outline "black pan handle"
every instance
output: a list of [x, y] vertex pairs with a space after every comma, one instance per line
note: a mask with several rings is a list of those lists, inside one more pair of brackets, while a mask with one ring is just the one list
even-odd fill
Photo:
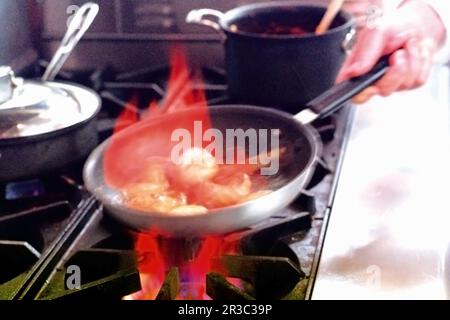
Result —
[[387, 71], [389, 67], [389, 56], [383, 56], [377, 63], [372, 70], [365, 74], [345, 81], [334, 86], [307, 104], [305, 109], [294, 117], [304, 124], [309, 123], [317, 119], [325, 117], [337, 111], [345, 105], [345, 103], [380, 79]]

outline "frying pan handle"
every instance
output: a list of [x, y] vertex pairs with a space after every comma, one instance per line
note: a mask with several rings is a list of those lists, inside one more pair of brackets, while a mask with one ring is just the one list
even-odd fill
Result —
[[305, 109], [295, 116], [295, 118], [304, 124], [310, 123], [317, 119], [325, 117], [337, 111], [345, 105], [345, 103], [380, 79], [387, 71], [389, 67], [389, 56], [383, 56], [378, 62], [371, 71], [365, 74], [345, 81], [334, 86], [307, 104]]

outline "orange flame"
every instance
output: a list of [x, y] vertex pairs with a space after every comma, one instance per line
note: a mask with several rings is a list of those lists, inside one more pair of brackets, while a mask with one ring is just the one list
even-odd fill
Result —
[[[207, 106], [205, 94], [203, 90], [194, 90], [187, 60], [183, 50], [178, 46], [173, 46], [171, 52], [171, 71], [167, 87], [167, 91], [163, 100], [159, 104], [155, 101], [150, 102], [150, 103], [146, 117], [153, 117], [177, 111], [194, 106], [199, 107], [205, 107]], [[201, 83], [202, 82], [198, 74], [194, 79]]]
[[[219, 257], [224, 254], [235, 254], [237, 250], [234, 244], [227, 243], [222, 237], [208, 237], [200, 241], [199, 248], [195, 249], [195, 242], [193, 246], [183, 240], [171, 239], [164, 239], [154, 233], [149, 234], [140, 234], [137, 239], [136, 244], [136, 249], [139, 259], [138, 267], [140, 275], [142, 291], [124, 298], [127, 300], [147, 300], [154, 299], [157, 295], [162, 285], [166, 274], [171, 267], [178, 267], [180, 272], [180, 279], [182, 286], [179, 294], [177, 300], [200, 300], [207, 299], [206, 290], [206, 274], [212, 270], [214, 258]], [[193, 250], [194, 257], [187, 257], [186, 252], [193, 253], [189, 250]]]
[[133, 124], [137, 123], [139, 120], [138, 108], [137, 107], [138, 101], [138, 97], [137, 95], [133, 95], [130, 101], [124, 106], [124, 110], [123, 111], [119, 116], [116, 122], [114, 129], [114, 134], [116, 134]]
[[[165, 97], [162, 102], [151, 101], [147, 113], [138, 123], [137, 96], [133, 97], [119, 117], [116, 126], [115, 133], [120, 132], [133, 123], [133, 130], [129, 130], [124, 134], [113, 135], [104, 155], [103, 161], [105, 181], [111, 188], [121, 188], [132, 182], [146, 166], [146, 160], [152, 157], [169, 157], [175, 143], [171, 141], [172, 133], [177, 129], [184, 128], [193, 134], [195, 121], [201, 121], [205, 131], [211, 127], [211, 121], [208, 113], [206, 97], [203, 90], [194, 90], [186, 58], [180, 47], [174, 47], [171, 52], [171, 71]], [[200, 110], [197, 114], [179, 119], [156, 123], [159, 116], [176, 112], [191, 107], [195, 107]]]
[[148, 234], [139, 234], [135, 244], [135, 249], [138, 255], [138, 266], [141, 278], [142, 291], [140, 293], [139, 299], [155, 299], [160, 287], [164, 280], [166, 271], [166, 265], [165, 260], [160, 251], [156, 235]]
[[[103, 158], [103, 164], [105, 181], [111, 188], [120, 189], [135, 180], [148, 164], [147, 159], [154, 157], [169, 157], [174, 144], [170, 139], [174, 130], [183, 128], [194, 134], [194, 122], [201, 121], [204, 130], [211, 128], [211, 120], [208, 113], [206, 97], [203, 90], [195, 90], [191, 77], [186, 58], [180, 47], [174, 47], [171, 52], [171, 71], [165, 96], [162, 101], [151, 101], [144, 116], [139, 121], [138, 102], [138, 96], [133, 96], [118, 119], [115, 129], [115, 134], [111, 139]], [[193, 286], [186, 291], [182, 291], [178, 299], [206, 299], [206, 274], [211, 271], [214, 258], [224, 254], [233, 254], [237, 249], [225, 242], [223, 238], [217, 237], [208, 237], [202, 240], [196, 250], [180, 240], [162, 238], [156, 230], [150, 231], [146, 234], [142, 233], [137, 236], [135, 248], [139, 258], [139, 270], [141, 278], [142, 291], [126, 297], [123, 299], [154, 299], [158, 293], [167, 273], [171, 267], [180, 267], [181, 282]], [[172, 118], [163, 122], [161, 117], [183, 109], [196, 107], [198, 111], [194, 115]], [[193, 250], [197, 251], [190, 257], [185, 257], [186, 250]], [[250, 166], [243, 166], [243, 172], [254, 169]], [[238, 170], [236, 166], [230, 166], [228, 171]], [[201, 79], [197, 79], [196, 83], [201, 83]], [[130, 125], [134, 126], [124, 131]]]

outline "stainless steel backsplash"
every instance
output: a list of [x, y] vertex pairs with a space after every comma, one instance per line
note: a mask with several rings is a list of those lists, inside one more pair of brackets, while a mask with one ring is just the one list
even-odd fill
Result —
[[[110, 64], [120, 70], [134, 69], [151, 65], [167, 63], [169, 48], [173, 43], [183, 43], [187, 50], [191, 63], [198, 64], [221, 65], [223, 61], [223, 51], [219, 36], [210, 29], [185, 23], [185, 17], [189, 10], [196, 8], [210, 7], [222, 10], [227, 10], [236, 6], [243, 1], [197, 0], [95, 0], [100, 6], [100, 13], [89, 32], [81, 42], [66, 66], [68, 68], [74, 68], [98, 66]], [[75, 8], [87, 1], [71, 0], [42, 0], [44, 53], [48, 58], [54, 52], [64, 32], [67, 21]]]
[[9, 65], [18, 71], [24, 67], [36, 58], [37, 54], [33, 46], [30, 32], [31, 28], [27, 9], [27, 0], [0, 0], [0, 65]]
[[[167, 63], [169, 47], [172, 43], [184, 43], [191, 63], [195, 65], [208, 65], [223, 66], [223, 49], [220, 36], [209, 28], [185, 23], [185, 18], [190, 9], [205, 8], [212, 8], [225, 11], [247, 3], [264, 2], [260, 0], [135, 0], [95, 0], [101, 7], [100, 14], [89, 32], [82, 41], [67, 64], [67, 68], [90, 67], [111, 64], [120, 70], [126, 70], [130, 68], [148, 67], [149, 65]], [[73, 0], [42, 0], [44, 53], [49, 57], [55, 49], [64, 31], [67, 20], [75, 7], [87, 1]]]
[[[170, 46], [175, 43], [184, 43], [192, 65], [222, 66], [224, 58], [221, 37], [214, 31], [205, 27], [185, 23], [185, 17], [190, 10], [201, 8], [212, 8], [225, 11], [244, 4], [268, 1], [266, 0], [90, 0], [99, 4], [101, 9], [98, 17], [89, 31], [82, 40], [66, 64], [64, 68], [88, 68], [112, 65], [119, 70], [127, 70], [167, 63]], [[88, 0], [0, 0], [0, 63], [21, 65], [30, 60], [35, 52], [29, 40], [33, 40], [40, 48], [41, 57], [48, 59], [53, 55], [66, 29], [67, 21], [79, 6]], [[31, 31], [29, 24], [30, 10], [39, 24], [39, 34]], [[297, 2], [310, 2], [319, 3], [327, 0], [305, 0]]]

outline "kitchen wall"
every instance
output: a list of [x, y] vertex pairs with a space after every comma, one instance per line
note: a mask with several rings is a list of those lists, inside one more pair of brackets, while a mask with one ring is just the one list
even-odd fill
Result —
[[30, 34], [30, 23], [28, 17], [27, 7], [26, 0], [0, 0], [0, 65], [10, 65], [16, 70], [20, 69], [31, 61], [36, 57], [36, 53], [32, 46]]
[[[167, 63], [168, 52], [171, 43], [185, 43], [192, 64], [223, 66], [223, 49], [220, 36], [213, 30], [205, 27], [185, 23], [185, 18], [190, 9], [207, 8], [212, 8], [225, 11], [247, 3], [266, 2], [262, 0], [95, 0], [100, 5], [101, 11], [96, 21], [67, 64], [68, 68], [90, 67], [111, 64], [120, 69], [124, 70], [158, 64]], [[85, 2], [81, 0], [41, 0], [44, 25], [43, 31], [44, 51], [46, 56], [50, 56], [57, 46], [63, 34], [67, 20], [75, 7]]]
[[[209, 28], [185, 23], [185, 17], [191, 9], [208, 7], [226, 11], [245, 2], [237, 0], [228, 1], [216, 0], [96, 0], [101, 9], [98, 18], [67, 64], [68, 68], [88, 67], [111, 64], [119, 69], [126, 70], [130, 68], [145, 67], [154, 64], [162, 64], [167, 62], [169, 48], [172, 43], [184, 43], [187, 48], [191, 60], [194, 64], [223, 65], [223, 50], [219, 35]], [[51, 56], [63, 34], [67, 20], [75, 7], [87, 1], [73, 0], [43, 0], [42, 5], [44, 26], [43, 30], [44, 50], [47, 56]]]

